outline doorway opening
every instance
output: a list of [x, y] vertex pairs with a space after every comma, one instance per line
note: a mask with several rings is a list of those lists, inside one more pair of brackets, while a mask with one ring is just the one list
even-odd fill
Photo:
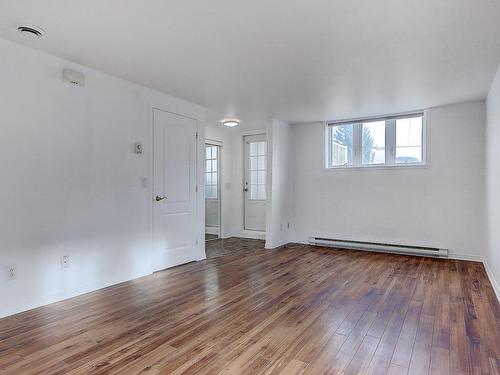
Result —
[[206, 162], [205, 179], [205, 240], [208, 241], [217, 239], [221, 237], [221, 191], [220, 187], [221, 175], [221, 165], [220, 158], [222, 146], [213, 143], [207, 142], [205, 145], [205, 158]]

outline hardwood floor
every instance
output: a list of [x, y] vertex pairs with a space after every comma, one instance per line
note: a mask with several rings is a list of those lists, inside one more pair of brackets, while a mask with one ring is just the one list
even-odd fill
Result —
[[338, 250], [298, 245], [269, 251], [261, 249], [189, 264], [62, 302], [0, 320], [0, 374], [335, 374], [498, 374], [500, 363], [500, 307], [481, 263]]
[[262, 249], [264, 249], [265, 241], [256, 239], [246, 239], [233, 237], [226, 239], [219, 239], [206, 242], [206, 254], [208, 259], [214, 258], [231, 254], [245, 253], [246, 252]]

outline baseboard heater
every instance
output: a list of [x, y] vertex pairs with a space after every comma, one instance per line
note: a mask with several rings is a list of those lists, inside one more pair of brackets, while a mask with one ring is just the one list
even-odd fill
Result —
[[428, 247], [415, 246], [381, 243], [334, 239], [315, 237], [310, 237], [309, 242], [310, 244], [315, 245], [358, 250], [393, 253], [400, 254], [432, 257], [447, 258], [448, 256], [448, 249], [444, 249]]

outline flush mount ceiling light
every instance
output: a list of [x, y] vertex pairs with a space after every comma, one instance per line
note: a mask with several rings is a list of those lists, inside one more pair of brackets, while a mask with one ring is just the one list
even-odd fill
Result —
[[24, 25], [20, 25], [17, 29], [23, 36], [31, 37], [40, 38], [44, 35], [45, 31], [41, 28], [37, 26], [33, 25], [32, 25], [22, 24]]
[[224, 126], [229, 127], [234, 127], [239, 125], [240, 121], [235, 119], [229, 119], [227, 120], [223, 120], [222, 123]]

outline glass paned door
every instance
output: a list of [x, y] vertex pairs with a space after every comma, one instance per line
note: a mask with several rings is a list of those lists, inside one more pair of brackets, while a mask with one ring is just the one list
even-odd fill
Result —
[[245, 155], [244, 194], [244, 229], [248, 230], [265, 231], [265, 217], [267, 193], [266, 191], [267, 185], [267, 143], [266, 134], [261, 135], [255, 135], [244, 137]]

